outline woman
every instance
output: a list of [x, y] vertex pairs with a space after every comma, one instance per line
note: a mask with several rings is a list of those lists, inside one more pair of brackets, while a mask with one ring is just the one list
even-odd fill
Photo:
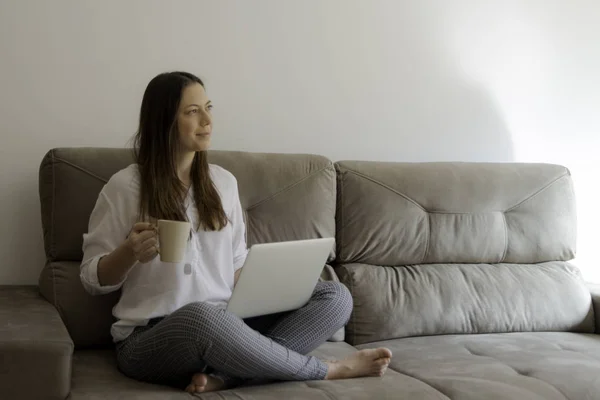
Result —
[[[206, 154], [212, 135], [211, 103], [199, 78], [183, 71], [157, 75], [148, 85], [143, 96], [136, 142], [136, 163], [115, 174], [102, 190], [90, 218], [88, 233], [84, 237], [81, 281], [91, 294], [103, 294], [122, 289], [120, 299], [112, 312], [118, 321], [110, 329], [116, 345], [118, 367], [127, 376], [144, 381], [184, 388], [189, 392], [203, 392], [221, 389], [250, 379], [289, 380], [341, 379], [362, 376], [382, 376], [390, 362], [391, 352], [387, 349], [363, 350], [342, 361], [326, 362], [307, 355], [347, 323], [352, 309], [351, 295], [343, 285], [331, 282], [319, 282], [308, 304], [296, 311], [245, 321], [224, 311], [247, 254], [244, 223], [236, 181], [232, 174], [220, 167], [208, 164]], [[190, 221], [193, 227], [183, 265], [162, 263], [158, 256], [156, 219]]]

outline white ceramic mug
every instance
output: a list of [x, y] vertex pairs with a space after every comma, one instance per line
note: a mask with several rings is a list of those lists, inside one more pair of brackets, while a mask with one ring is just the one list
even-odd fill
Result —
[[186, 252], [187, 244], [189, 238], [191, 226], [189, 222], [182, 221], [162, 220], [158, 220], [159, 251], [161, 261], [165, 262], [176, 263], [183, 261]]

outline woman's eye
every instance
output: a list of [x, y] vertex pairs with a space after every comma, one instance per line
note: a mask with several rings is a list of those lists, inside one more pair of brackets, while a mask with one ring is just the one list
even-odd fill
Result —
[[207, 111], [208, 109], [209, 111], [213, 109], [213, 105], [208, 105], [207, 107]]
[[198, 112], [198, 110], [196, 109], [192, 109], [194, 110], [191, 110], [190, 109], [189, 114], [194, 114]]

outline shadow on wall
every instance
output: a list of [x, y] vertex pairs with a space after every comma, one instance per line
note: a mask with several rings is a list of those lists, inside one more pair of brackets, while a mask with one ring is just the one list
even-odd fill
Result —
[[[439, 10], [429, 10], [423, 4], [397, 3], [393, 7], [402, 9], [390, 13], [391, 2], [370, 2], [360, 13], [361, 17], [352, 25], [357, 39], [351, 44], [341, 38], [342, 32], [334, 33], [327, 44], [331, 49], [330, 65], [339, 64], [339, 57], [345, 58], [344, 64], [353, 65], [352, 69], [329, 71], [341, 96], [361, 97], [354, 105], [352, 124], [357, 127], [357, 131], [373, 133], [373, 140], [361, 141], [352, 151], [335, 154], [335, 158], [345, 158], [399, 161], [464, 161], [507, 162], [514, 161], [514, 150], [509, 131], [497, 102], [485, 84], [468, 75], [448, 38], [447, 23]], [[346, 47], [339, 48], [339, 40], [344, 40]], [[368, 108], [365, 113], [365, 101]]]
[[423, 110], [422, 117], [418, 131], [418, 137], [416, 155], [422, 154], [427, 159], [433, 161], [468, 161], [491, 162], [507, 162], [514, 161], [514, 152], [512, 140], [505, 122], [493, 97], [483, 86], [460, 75], [460, 71], [456, 70], [457, 74], [437, 83], [438, 93], [431, 93], [427, 99], [423, 98], [415, 105]]

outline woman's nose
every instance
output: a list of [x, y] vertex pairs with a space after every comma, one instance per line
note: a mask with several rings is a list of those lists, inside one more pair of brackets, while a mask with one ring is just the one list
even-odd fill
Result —
[[211, 120], [210, 116], [206, 113], [203, 113], [201, 116], [200, 121], [200, 125], [203, 126], [207, 126], [211, 124]]

